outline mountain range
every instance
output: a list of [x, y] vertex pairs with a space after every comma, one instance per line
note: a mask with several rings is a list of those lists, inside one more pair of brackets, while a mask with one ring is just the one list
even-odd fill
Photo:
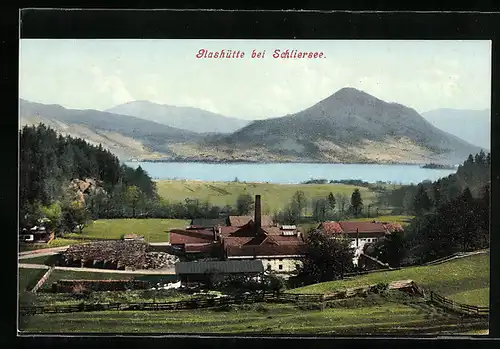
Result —
[[199, 133], [231, 133], [247, 125], [251, 121], [228, 117], [196, 108], [190, 107], [182, 107], [158, 104], [147, 101], [134, 101], [128, 103], [122, 104], [106, 110], [107, 112], [137, 117], [158, 123]]
[[425, 119], [435, 126], [452, 134], [472, 144], [482, 147], [486, 149], [490, 149], [490, 139], [491, 117], [491, 113], [490, 109], [476, 110], [449, 109], [444, 108], [428, 111], [421, 114]]
[[[58, 105], [47, 105], [20, 100], [21, 124], [45, 123], [62, 133], [86, 139], [92, 143], [100, 143], [124, 159], [179, 161], [197, 161], [306, 162], [377, 163], [421, 163], [436, 162], [448, 164], [459, 164], [470, 154], [479, 152], [480, 148], [436, 127], [411, 108], [395, 103], [388, 103], [366, 93], [352, 88], [344, 88], [312, 106], [295, 114], [252, 122], [231, 118], [194, 108], [160, 105], [145, 101], [127, 103], [104, 111], [67, 109]], [[205, 117], [211, 121], [204, 123], [199, 120]]]

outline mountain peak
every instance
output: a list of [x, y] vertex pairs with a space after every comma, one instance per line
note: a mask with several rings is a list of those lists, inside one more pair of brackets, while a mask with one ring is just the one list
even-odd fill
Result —
[[348, 103], [358, 103], [369, 102], [380, 101], [379, 99], [361, 90], [351, 87], [344, 87], [336, 92], [324, 100], [337, 100], [342, 101]]

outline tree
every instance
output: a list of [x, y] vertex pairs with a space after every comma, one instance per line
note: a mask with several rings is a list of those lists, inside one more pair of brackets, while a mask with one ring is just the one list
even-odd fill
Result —
[[342, 215], [344, 214], [345, 210], [345, 206], [346, 206], [348, 202], [348, 198], [346, 194], [342, 193], [338, 193], [335, 195], [336, 201], [339, 205], [340, 210]]
[[141, 197], [141, 192], [137, 186], [134, 185], [132, 186], [127, 187], [125, 196], [128, 204], [132, 207], [132, 215], [135, 219], [136, 215], [136, 209]]
[[417, 215], [420, 215], [430, 210], [432, 206], [432, 203], [423, 185], [419, 185], [417, 189], [417, 192], [414, 198], [413, 203], [414, 210]]
[[351, 206], [353, 210], [355, 217], [358, 217], [361, 212], [363, 207], [363, 203], [362, 199], [361, 194], [358, 188], [355, 188], [351, 196]]
[[328, 201], [330, 210], [333, 212], [335, 210], [336, 204], [336, 199], [333, 193], [331, 191], [328, 196]]
[[81, 234], [89, 220], [90, 216], [83, 203], [76, 201], [74, 201], [64, 206], [63, 205], [62, 224], [65, 228], [71, 232], [73, 232], [77, 227]]
[[296, 191], [292, 197], [292, 206], [295, 206], [298, 210], [298, 215], [299, 221], [303, 211], [307, 205], [307, 200], [304, 192], [300, 190]]
[[388, 263], [392, 267], [399, 267], [406, 253], [404, 236], [402, 232], [396, 231], [382, 238], [375, 243], [373, 248], [374, 252], [374, 257], [377, 258], [383, 262]]
[[340, 238], [333, 238], [320, 230], [313, 230], [306, 236], [306, 248], [305, 255], [302, 260], [302, 264], [298, 270], [298, 278], [302, 279], [304, 283], [308, 284], [341, 279], [345, 273], [353, 269], [352, 261], [354, 257], [354, 250], [350, 247], [350, 243], [348, 239]]
[[239, 215], [245, 215], [251, 212], [254, 208], [254, 200], [252, 196], [248, 193], [243, 193], [238, 196], [236, 204], [237, 211]]
[[321, 222], [326, 220], [327, 219], [327, 215], [329, 204], [327, 200], [328, 199], [321, 198], [313, 200], [313, 216], [314, 220]]
[[40, 211], [43, 217], [47, 218], [48, 220], [48, 226], [50, 230], [58, 228], [61, 224], [62, 220], [62, 211], [61, 204], [58, 202], [54, 202], [54, 203], [48, 206], [40, 206]]

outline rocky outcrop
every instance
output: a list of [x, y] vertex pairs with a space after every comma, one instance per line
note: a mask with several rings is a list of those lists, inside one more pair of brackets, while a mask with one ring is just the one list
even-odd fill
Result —
[[80, 203], [85, 204], [85, 195], [94, 194], [100, 194], [98, 193], [106, 194], [106, 192], [102, 186], [104, 182], [90, 178], [83, 179], [72, 179], [68, 187], [75, 195], [75, 200]]

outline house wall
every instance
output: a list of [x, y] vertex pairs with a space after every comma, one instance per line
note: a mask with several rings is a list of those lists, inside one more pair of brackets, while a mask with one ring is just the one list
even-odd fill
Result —
[[270, 265], [270, 270], [280, 273], [287, 272], [285, 273], [294, 272], [297, 268], [297, 264], [303, 263], [297, 258], [281, 258], [277, 255], [276, 258], [259, 258], [263, 263], [265, 271]]
[[265, 258], [261, 259], [264, 265], [265, 270], [270, 266], [271, 270], [277, 272], [293, 272], [297, 269], [297, 265], [303, 263], [299, 259], [295, 258], [279, 258], [279, 255], [278, 258]]
[[[359, 238], [358, 241], [359, 246], [363, 245], [366, 243], [373, 243], [377, 241], [378, 241], [379, 238], [377, 237], [369, 237], [367, 238]], [[352, 248], [356, 248], [356, 239], [354, 238], [350, 238], [350, 245]]]

